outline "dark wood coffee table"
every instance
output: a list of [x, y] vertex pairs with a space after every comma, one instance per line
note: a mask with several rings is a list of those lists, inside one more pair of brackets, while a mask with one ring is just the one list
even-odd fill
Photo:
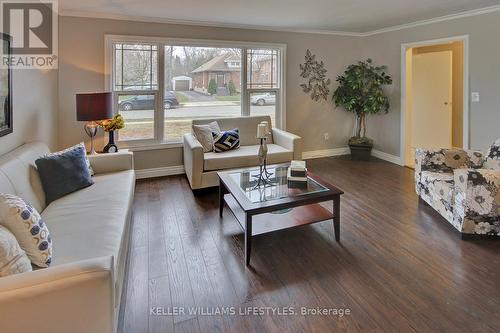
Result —
[[[250, 264], [251, 245], [252, 237], [263, 234], [285, 229], [297, 227], [332, 219], [336, 241], [340, 241], [340, 197], [344, 192], [336, 187], [324, 181], [319, 177], [308, 171], [308, 186], [300, 189], [288, 188], [287, 181], [287, 175], [288, 165], [275, 165], [267, 167], [273, 184], [263, 187], [255, 188], [257, 176], [259, 172], [258, 168], [232, 170], [218, 172], [220, 185], [219, 190], [219, 213], [221, 218], [225, 202], [245, 233], [245, 256], [246, 266]], [[333, 200], [333, 214], [318, 203]]]

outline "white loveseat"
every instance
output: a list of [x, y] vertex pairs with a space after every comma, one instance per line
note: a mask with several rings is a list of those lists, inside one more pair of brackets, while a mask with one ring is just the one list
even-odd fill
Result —
[[30, 202], [41, 214], [51, 234], [53, 242], [53, 256], [51, 267], [0, 278], [0, 332], [74, 333], [79, 332], [116, 332], [116, 328], [128, 246], [131, 214], [135, 183], [132, 153], [105, 154], [88, 157], [95, 172], [93, 185], [59, 199], [46, 206], [43, 190], [33, 161], [50, 151], [44, 143], [30, 143], [0, 157], [0, 192], [15, 194]]
[[[217, 171], [237, 168], [258, 166], [259, 139], [256, 138], [258, 124], [263, 121], [267, 121], [271, 125], [271, 118], [268, 116], [249, 116], [247, 117], [241, 117], [210, 119], [201, 119], [193, 120], [193, 125], [207, 124], [213, 121], [217, 121], [221, 130], [227, 130], [238, 128], [240, 133], [240, 148], [222, 153], [209, 152], [205, 153], [201, 144], [192, 133], [185, 134], [183, 138], [183, 154], [185, 171], [192, 189], [197, 189], [215, 186], [218, 186], [218, 182]], [[301, 137], [273, 127], [271, 134], [267, 141], [268, 150], [267, 163], [270, 164], [289, 162], [294, 159], [302, 159], [302, 152]]]

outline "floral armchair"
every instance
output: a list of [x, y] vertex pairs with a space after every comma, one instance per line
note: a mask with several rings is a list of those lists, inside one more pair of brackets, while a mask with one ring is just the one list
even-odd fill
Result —
[[500, 139], [497, 139], [485, 155], [477, 151], [468, 151], [457, 149], [441, 149], [433, 150], [417, 149], [415, 170], [416, 192], [421, 198], [435, 209], [458, 230], [462, 233], [462, 238], [467, 238], [474, 234], [489, 235], [495, 235], [500, 236]]

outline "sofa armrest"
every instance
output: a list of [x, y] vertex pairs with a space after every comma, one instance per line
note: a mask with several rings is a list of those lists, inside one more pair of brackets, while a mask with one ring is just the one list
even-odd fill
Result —
[[276, 128], [272, 128], [273, 141], [274, 143], [287, 149], [293, 151], [293, 158], [296, 160], [302, 160], [302, 139], [301, 137], [285, 131]]
[[113, 275], [113, 257], [102, 257], [38, 270], [21, 274], [0, 278], [0, 312], [2, 316], [0, 323], [0, 332], [36, 332], [43, 333], [72, 332], [115, 332], [114, 284]]
[[183, 154], [184, 166], [186, 174], [191, 186], [193, 189], [200, 188], [202, 184], [202, 176], [204, 165], [204, 155], [203, 148], [200, 142], [196, 139], [192, 133], [188, 133], [183, 135]]
[[453, 220], [454, 224], [462, 233], [485, 234], [500, 235], [500, 170], [480, 169], [456, 169], [454, 172], [454, 203]]
[[479, 151], [474, 151], [452, 148], [454, 149], [423, 149], [417, 148], [415, 154], [416, 161], [415, 162], [415, 171], [417, 172], [429, 170], [429, 171], [442, 172], [451, 172], [455, 169], [470, 168], [481, 168], [483, 163], [483, 153]]
[[103, 154], [89, 155], [88, 154], [88, 158], [95, 173], [95, 174], [99, 174], [129, 170], [134, 170], [134, 160], [133, 153], [128, 151], [112, 153]]

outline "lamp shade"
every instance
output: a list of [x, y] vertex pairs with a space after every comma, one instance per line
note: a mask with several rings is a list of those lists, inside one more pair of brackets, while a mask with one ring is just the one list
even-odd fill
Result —
[[113, 104], [112, 93], [84, 93], [82, 94], [76, 94], [76, 101], [77, 121], [95, 121], [109, 119], [113, 118]]

